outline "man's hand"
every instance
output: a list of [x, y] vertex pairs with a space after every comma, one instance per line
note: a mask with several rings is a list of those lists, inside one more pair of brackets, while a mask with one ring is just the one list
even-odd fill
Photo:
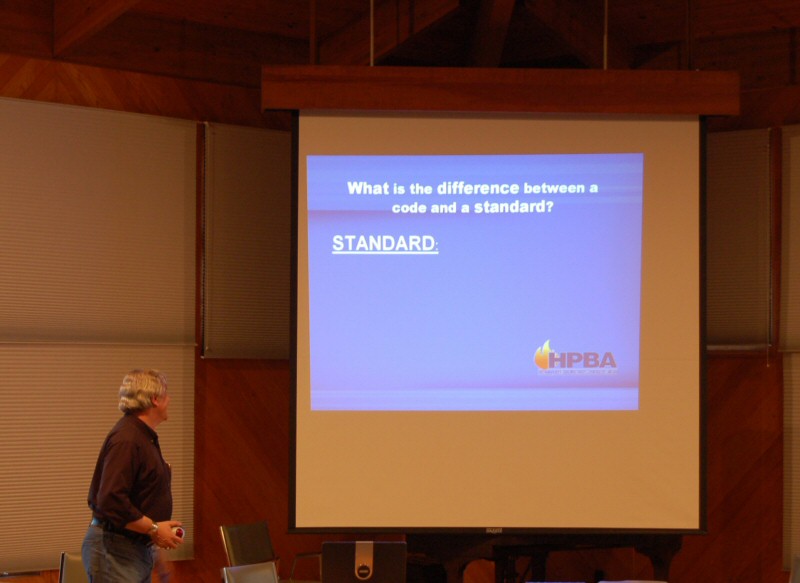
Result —
[[155, 545], [162, 549], [169, 550], [174, 549], [183, 543], [183, 538], [177, 534], [173, 529], [183, 525], [180, 521], [171, 520], [169, 521], [162, 521], [158, 523], [158, 528], [151, 536]]

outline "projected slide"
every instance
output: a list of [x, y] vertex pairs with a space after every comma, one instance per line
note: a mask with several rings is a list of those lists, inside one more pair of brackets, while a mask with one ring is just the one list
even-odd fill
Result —
[[308, 277], [311, 410], [531, 411], [636, 410], [639, 405], [639, 347], [642, 239], [643, 153], [617, 154], [521, 155], [307, 156]]

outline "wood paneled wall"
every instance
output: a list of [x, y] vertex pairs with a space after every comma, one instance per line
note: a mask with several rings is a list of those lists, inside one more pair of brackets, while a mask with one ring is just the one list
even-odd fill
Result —
[[[288, 534], [290, 373], [288, 363], [283, 361], [219, 360], [208, 359], [197, 362], [196, 416], [195, 535], [196, 561], [175, 563], [178, 582], [219, 583], [219, 571], [226, 562], [219, 531], [220, 524], [243, 522], [265, 519], [269, 522], [274, 546], [281, 559], [280, 570], [282, 576], [288, 577], [294, 553], [319, 550], [323, 537]], [[314, 565], [304, 567], [305, 576], [314, 576]]]
[[[789, 575], [782, 570], [782, 366], [764, 356], [719, 356], [708, 358], [708, 534], [686, 537], [672, 568], [671, 583], [786, 583]], [[287, 577], [294, 553], [318, 549], [324, 536], [288, 535], [290, 370], [287, 362], [212, 360], [198, 359], [196, 391], [196, 559], [175, 564], [174, 583], [219, 583], [224, 557], [218, 526], [223, 523], [265, 518], [270, 522], [275, 546], [282, 559], [280, 570]], [[0, 95], [258, 127], [288, 127], [287, 118], [261, 114], [258, 92], [245, 88], [213, 85], [0, 54]], [[548, 562], [549, 579], [593, 581], [598, 570], [610, 578], [647, 578], [653, 576], [648, 560], [628, 548], [609, 551], [553, 552]], [[491, 568], [468, 569], [468, 578], [476, 583], [492, 583]], [[13, 580], [26, 583], [50, 583], [58, 578], [52, 572]]]

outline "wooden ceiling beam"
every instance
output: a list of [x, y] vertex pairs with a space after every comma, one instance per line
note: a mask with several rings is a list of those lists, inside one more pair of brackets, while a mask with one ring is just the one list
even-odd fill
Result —
[[53, 48], [54, 56], [62, 56], [70, 50], [101, 31], [119, 17], [139, 3], [141, 0], [54, 0], [53, 13], [53, 27], [54, 31]]
[[[585, 3], [568, 0], [528, 0], [524, 4], [533, 16], [571, 47], [579, 59], [591, 68], [602, 68], [604, 64], [604, 32], [602, 12], [595, 14], [588, 11]], [[632, 50], [617, 38], [609, 40], [607, 44], [608, 57], [607, 62], [609, 68], [625, 69], [630, 68], [633, 59]]]
[[471, 58], [473, 66], [480, 67], [499, 67], [502, 61], [503, 51], [515, 3], [515, 0], [481, 0], [479, 7]]
[[[413, 35], [451, 14], [459, 8], [459, 0], [399, 0], [395, 2], [380, 2], [376, 4], [374, 16], [374, 56], [376, 60], [394, 49]], [[343, 29], [325, 39], [318, 39], [318, 60], [319, 64], [360, 65], [369, 64], [370, 50], [370, 18], [368, 13]]]
[[102, 67], [162, 75], [178, 78], [193, 79], [256, 88], [260, 87], [260, 72], [264, 63], [299, 64], [308, 62], [308, 46], [304, 41], [247, 31], [151, 17], [134, 11], [119, 18], [94, 36], [91, 41], [76, 47], [63, 59]]

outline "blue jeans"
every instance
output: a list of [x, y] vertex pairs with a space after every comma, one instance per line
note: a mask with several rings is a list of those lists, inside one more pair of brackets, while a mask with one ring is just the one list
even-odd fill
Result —
[[124, 535], [103, 530], [101, 526], [90, 526], [82, 545], [82, 560], [88, 575], [90, 583], [150, 583], [155, 560], [155, 550], [153, 546], [132, 540]]

